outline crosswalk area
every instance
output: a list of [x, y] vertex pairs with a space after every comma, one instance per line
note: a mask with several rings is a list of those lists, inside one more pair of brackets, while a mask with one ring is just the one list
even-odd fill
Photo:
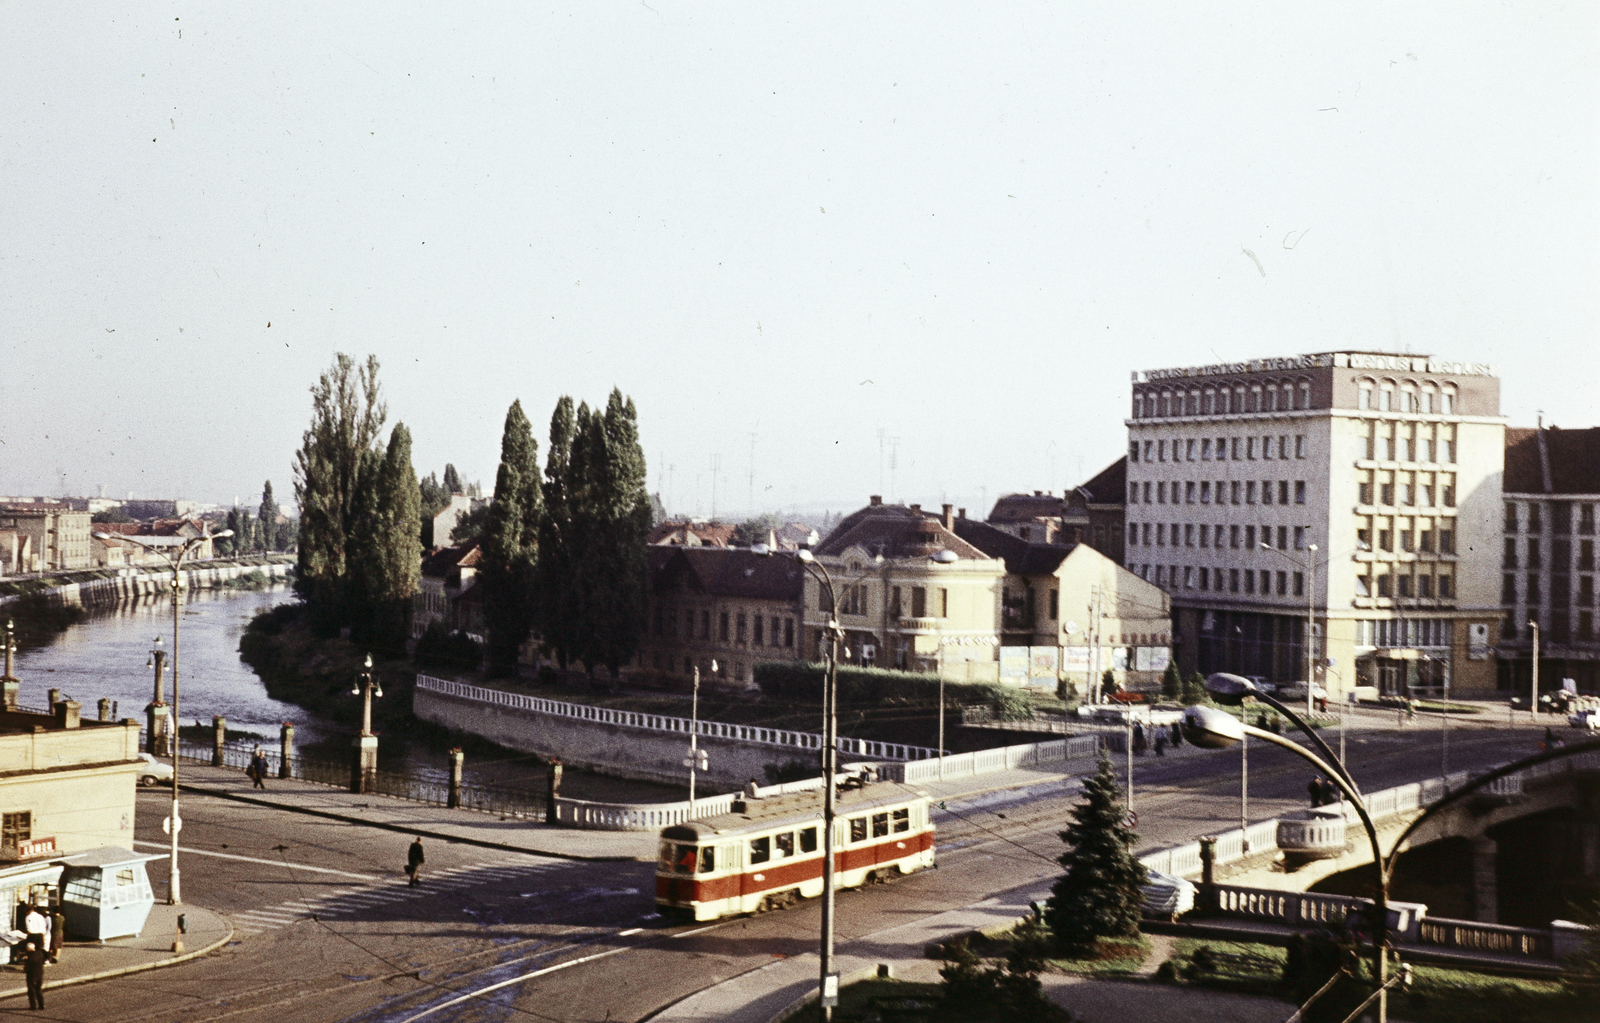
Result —
[[271, 906], [229, 913], [238, 935], [254, 935], [315, 917], [319, 919], [347, 918], [393, 904], [486, 886], [504, 891], [539, 882], [540, 875], [564, 866], [560, 861], [530, 861], [477, 862], [435, 871], [425, 871], [420, 887], [411, 888], [404, 876], [321, 891], [313, 897], [289, 899]]

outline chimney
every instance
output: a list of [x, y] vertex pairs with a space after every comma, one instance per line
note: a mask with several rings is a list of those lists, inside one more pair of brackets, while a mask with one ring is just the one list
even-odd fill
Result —
[[57, 726], [64, 729], [77, 729], [80, 725], [80, 716], [81, 706], [79, 702], [72, 700], [64, 700], [55, 704], [54, 709]]
[[871, 495], [869, 500], [870, 502], [870, 506], [876, 507], [882, 505], [882, 495]]
[[1044, 492], [1040, 490], [1035, 490], [1033, 493], [1034, 496], [1044, 496]]
[[921, 516], [921, 504], [912, 504], [908, 507], [914, 516]]
[[954, 523], [953, 504], [946, 503], [941, 505], [943, 523], [946, 529], [953, 529]]
[[963, 507], [959, 509], [958, 517], [962, 519], [967, 519], [967, 509]]

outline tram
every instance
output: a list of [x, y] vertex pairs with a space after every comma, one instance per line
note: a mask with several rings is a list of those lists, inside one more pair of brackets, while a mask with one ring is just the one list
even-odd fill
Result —
[[[663, 828], [656, 877], [656, 901], [663, 914], [702, 920], [782, 908], [823, 893], [822, 793], [809, 792], [735, 802], [733, 811]], [[935, 865], [934, 830], [927, 796], [896, 787], [870, 786], [837, 792], [834, 842], [836, 887], [856, 887]]]

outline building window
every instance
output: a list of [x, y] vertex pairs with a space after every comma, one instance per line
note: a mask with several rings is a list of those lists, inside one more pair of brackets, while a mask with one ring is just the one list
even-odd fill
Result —
[[1512, 605], [1516, 603], [1516, 576], [1512, 573], [1503, 573], [1501, 603], [1507, 605]]
[[1186, 566], [1183, 570], [1183, 588], [1189, 590], [1194, 589], [1194, 568]]
[[1432, 594], [1432, 578], [1426, 574], [1422, 574], [1417, 578], [1418, 596], [1422, 598], [1431, 598]]
[[1240, 571], [1237, 569], [1229, 569], [1229, 592], [1234, 593], [1240, 592]]
[[1262, 481], [1261, 494], [1261, 503], [1265, 505], [1269, 505], [1273, 503], [1273, 486], [1271, 481]]
[[794, 644], [794, 621], [791, 617], [784, 620], [784, 639], [783, 646], [786, 648], [793, 648]]
[[1579, 516], [1578, 533], [1591, 536], [1595, 530], [1595, 505], [1591, 503], [1579, 504]]
[[1209, 569], [1203, 566], [1198, 569], [1198, 582], [1200, 591], [1207, 591], [1209, 588]]
[[1157, 484], [1156, 496], [1158, 505], [1166, 503], [1166, 483], [1162, 481]]
[[1157, 445], [1157, 460], [1164, 463], [1167, 459], [1167, 444], [1166, 440], [1158, 440]]
[[1538, 533], [1542, 532], [1542, 506], [1537, 503], [1529, 503], [1527, 506], [1528, 511], [1527, 518], [1527, 532], [1532, 533]]
[[[1281, 596], [1287, 594], [1287, 570], [1280, 570], [1276, 573], [1277, 577], [1277, 593]], [[1267, 582], [1264, 576], [1263, 583]]]
[[1201, 524], [1199, 527], [1199, 546], [1205, 548], [1209, 546], [1209, 542], [1210, 531], [1207, 525]]
[[1256, 482], [1252, 480], [1246, 482], [1246, 489], [1245, 504], [1256, 504]]
[[753, 619], [753, 635], [752, 637], [753, 645], [758, 646], [764, 645], [765, 641], [764, 636], [763, 617], [757, 614]]
[[1211, 500], [1211, 485], [1210, 481], [1202, 481], [1200, 484], [1200, 503], [1205, 504], [1209, 504]]
[[1152, 483], [1146, 480], [1142, 485], [1142, 499], [1141, 503], [1149, 504], [1152, 500]]
[[1194, 524], [1184, 524], [1184, 542], [1185, 546], [1191, 547], [1195, 546], [1194, 535]]
[[[721, 612], [719, 616], [719, 640], [724, 643], [729, 642], [729, 634], [730, 624], [728, 612]], [[819, 588], [819, 609], [825, 611], [832, 611], [831, 607], [826, 606], [828, 602], [826, 590]]]
[[736, 642], [743, 645], [747, 639], [747, 622], [745, 613], [740, 612], [736, 616]]
[[1542, 567], [1542, 553], [1540, 547], [1540, 539], [1535, 537], [1531, 537], [1527, 539], [1527, 568], [1534, 569]]
[[1358, 409], [1363, 410], [1368, 410], [1372, 408], [1372, 389], [1370, 385], [1363, 385], [1359, 388], [1358, 395]]
[[1154, 442], [1146, 440], [1143, 445], [1143, 460], [1146, 464], [1152, 461], [1152, 454]]
[[1251, 525], [1244, 526], [1245, 534], [1245, 549], [1254, 550], [1256, 546], [1255, 533], [1255, 526]]
[[1403, 552], [1413, 552], [1414, 550], [1412, 539], [1413, 535], [1411, 529], [1403, 529], [1398, 531], [1400, 550]]
[[1193, 481], [1185, 483], [1185, 503], [1190, 504], [1195, 503], [1196, 485]]
[[0, 818], [0, 848], [15, 850], [22, 844], [31, 840], [31, 811], [6, 812]]
[[[1059, 620], [1059, 590], [1052, 588], [1049, 593], [1049, 613], [1052, 620]], [[941, 590], [941, 595], [948, 591]]]
[[891, 616], [898, 617], [901, 615], [902, 602], [901, 601], [901, 589], [898, 585], [891, 588], [891, 597], [890, 612]]
[[1218, 437], [1216, 441], [1216, 458], [1219, 460], [1226, 460], [1227, 456], [1227, 438], [1223, 437]]
[[1594, 566], [1594, 540], [1579, 540], [1578, 568], [1584, 570], [1591, 570]]
[[1241, 527], [1237, 525], [1231, 525], [1229, 529], [1230, 542], [1229, 546], [1234, 549], [1240, 548], [1240, 533]]
[[1208, 438], [1204, 438], [1201, 443], [1201, 460], [1211, 460], [1212, 441]]
[[1370, 577], [1366, 575], [1359, 575], [1355, 577], [1355, 595], [1358, 597], [1371, 597]]
[[1380, 504], [1387, 506], [1393, 506], [1394, 502], [1394, 484], [1391, 482], [1385, 482], [1379, 484], [1380, 498]]
[[1250, 570], [1244, 570], [1245, 594], [1253, 594], [1255, 589], [1255, 573]]
[[1190, 461], [1194, 461], [1195, 459], [1197, 440], [1190, 439], [1186, 441], [1185, 450], [1185, 460]]
[[926, 618], [926, 591], [924, 587], [918, 586], [911, 588], [912, 608], [912, 618]]

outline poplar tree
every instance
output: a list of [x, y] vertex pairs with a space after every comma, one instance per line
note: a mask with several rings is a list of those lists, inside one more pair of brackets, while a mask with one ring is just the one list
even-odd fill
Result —
[[[533, 630], [536, 610], [535, 593], [543, 503], [536, 442], [519, 400], [512, 402], [505, 419], [495, 489], [481, 540], [485, 616], [488, 631], [487, 656], [492, 673], [509, 674], [515, 670], [518, 651]], [[460, 485], [453, 466], [446, 466], [446, 485]]]
[[453, 464], [447, 463], [444, 470], [443, 481], [443, 487], [446, 495], [461, 494], [465, 493], [459, 474]]
[[332, 366], [311, 389], [313, 404], [311, 426], [305, 431], [295, 464], [295, 493], [301, 512], [298, 530], [296, 588], [306, 601], [313, 620], [324, 630], [334, 630], [347, 621], [347, 552], [352, 536], [352, 513], [364, 459], [372, 450], [387, 414], [377, 378], [379, 360], [371, 355], [361, 367], [346, 353], [338, 353]]
[[265, 480], [263, 488], [262, 499], [258, 515], [260, 530], [260, 547], [265, 551], [279, 551], [283, 549], [280, 536], [281, 532], [277, 520], [280, 513], [280, 508], [274, 496], [271, 480]]
[[395, 424], [386, 451], [369, 450], [362, 459], [351, 517], [351, 548], [348, 554], [348, 575], [345, 581], [345, 607], [354, 635], [374, 645], [390, 649], [402, 646], [407, 632], [411, 599], [417, 589], [420, 572], [420, 493], [411, 459], [411, 436], [403, 423]]
[[540, 524], [536, 619], [542, 637], [564, 670], [577, 654], [577, 622], [581, 620], [571, 601], [573, 581], [571, 541], [572, 507], [569, 495], [572, 450], [576, 431], [576, 415], [571, 397], [563, 396], [557, 402], [551, 417], [543, 490], [545, 513]]
[[596, 643], [595, 660], [605, 664], [615, 678], [621, 665], [635, 656], [645, 630], [648, 593], [648, 566], [645, 547], [652, 521], [651, 506], [647, 489], [647, 465], [639, 438], [636, 409], [632, 401], [614, 387], [603, 415], [597, 412], [592, 415], [604, 440], [601, 450], [603, 456], [590, 498], [598, 519], [595, 536], [600, 545], [593, 551], [600, 566], [597, 575], [602, 581], [596, 619], [589, 624]]
[[1118, 784], [1108, 755], [1102, 751], [1096, 771], [1083, 782], [1083, 800], [1070, 811], [1074, 822], [1058, 835], [1070, 848], [1057, 859], [1067, 872], [1055, 882], [1045, 912], [1045, 920], [1059, 941], [1069, 952], [1082, 953], [1091, 949], [1099, 938], [1132, 937], [1138, 933], [1143, 902], [1142, 887], [1147, 881], [1146, 868], [1133, 856], [1132, 849], [1138, 837], [1126, 823], [1122, 789]]

